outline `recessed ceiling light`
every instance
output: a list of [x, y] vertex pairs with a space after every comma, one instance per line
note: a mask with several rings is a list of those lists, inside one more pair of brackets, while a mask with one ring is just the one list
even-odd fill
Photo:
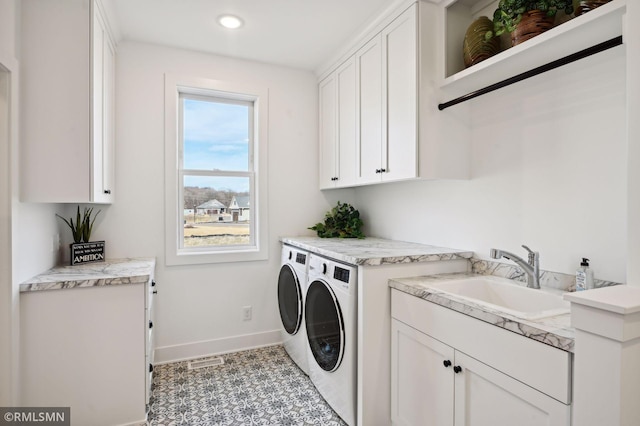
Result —
[[233, 15], [222, 15], [218, 17], [218, 23], [224, 27], [230, 29], [235, 29], [239, 28], [243, 25], [243, 21], [240, 18]]

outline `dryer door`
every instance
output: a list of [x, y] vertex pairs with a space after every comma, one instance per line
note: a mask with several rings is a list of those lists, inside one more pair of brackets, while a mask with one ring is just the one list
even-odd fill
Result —
[[281, 268], [278, 281], [278, 301], [281, 319], [284, 329], [291, 335], [297, 334], [303, 319], [303, 309], [302, 288], [296, 273], [290, 265], [284, 264]]
[[340, 365], [344, 354], [345, 334], [342, 311], [333, 291], [327, 283], [321, 280], [315, 280], [309, 285], [305, 302], [305, 321], [308, 339], [311, 351], [318, 365], [325, 371], [335, 371]]

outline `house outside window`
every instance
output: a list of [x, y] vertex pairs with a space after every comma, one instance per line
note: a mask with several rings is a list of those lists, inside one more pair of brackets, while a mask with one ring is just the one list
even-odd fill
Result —
[[165, 89], [166, 209], [166, 252], [167, 264], [215, 263], [233, 261], [267, 259], [266, 204], [267, 89], [249, 88], [232, 83], [201, 79], [186, 79], [165, 75]]

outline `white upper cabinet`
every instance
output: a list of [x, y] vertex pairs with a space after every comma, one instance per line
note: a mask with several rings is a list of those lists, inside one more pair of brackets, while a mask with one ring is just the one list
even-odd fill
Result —
[[417, 162], [418, 139], [417, 126], [417, 49], [416, 16], [417, 6], [414, 5], [383, 30], [382, 35], [384, 64], [383, 73], [384, 78], [383, 103], [386, 109], [384, 129], [385, 133], [384, 143], [381, 155], [382, 159], [381, 175], [382, 181], [400, 180], [418, 177]]
[[417, 121], [416, 6], [413, 6], [390, 24], [356, 53], [358, 69], [359, 107], [359, 163], [357, 183], [364, 184], [413, 178], [417, 178]]
[[112, 202], [114, 183], [114, 162], [115, 82], [115, 48], [108, 31], [108, 27], [102, 14], [96, 10], [93, 14], [93, 25], [92, 29], [93, 45], [92, 58], [93, 62], [92, 79], [93, 107], [92, 115], [93, 125], [92, 160], [93, 171], [92, 176], [92, 201], [106, 203]]
[[352, 186], [355, 181], [356, 147], [356, 68], [354, 58], [350, 58], [341, 65], [338, 69], [323, 80], [319, 85], [320, 113], [320, 189], [334, 188]]
[[358, 89], [357, 103], [358, 115], [358, 149], [357, 184], [365, 184], [379, 181], [382, 165], [381, 155], [383, 146], [384, 132], [383, 89], [383, 65], [382, 60], [383, 56], [381, 38], [379, 34], [361, 48], [356, 54]]
[[336, 147], [337, 143], [336, 125], [337, 115], [336, 79], [335, 74], [332, 74], [319, 83], [319, 157], [320, 161], [319, 170], [319, 181], [320, 189], [334, 188], [337, 175], [337, 164], [338, 160]]
[[337, 81], [338, 117], [337, 127], [338, 129], [338, 151], [339, 155], [338, 166], [338, 178], [335, 184], [339, 187], [352, 186], [355, 181], [356, 171], [355, 167], [356, 161], [357, 121], [356, 99], [357, 95], [356, 76], [356, 66], [355, 59], [351, 58], [341, 65], [336, 72]]
[[21, 115], [21, 199], [30, 202], [79, 203], [112, 203], [114, 194], [114, 104], [115, 82], [115, 47], [99, 0], [68, 1], [64, 0], [23, 0], [22, 4]]
[[[345, 168], [354, 167], [355, 178], [334, 181], [334, 186], [321, 181], [320, 189], [371, 184], [420, 178], [429, 179], [445, 178], [464, 179], [469, 178], [468, 120], [457, 112], [440, 112], [437, 108], [438, 98], [436, 82], [439, 43], [438, 34], [441, 30], [442, 14], [439, 5], [419, 1], [404, 3], [404, 7], [382, 20], [380, 26], [361, 41], [347, 61], [355, 61], [356, 80], [355, 105], [356, 126], [355, 145], [355, 161], [343, 164], [341, 154], [340, 173], [352, 176]], [[323, 118], [327, 98], [323, 96], [324, 86], [335, 72], [320, 81], [320, 111], [321, 118], [320, 153], [329, 152], [332, 148], [326, 146], [327, 140]], [[351, 112], [351, 104], [345, 104], [345, 99], [337, 95], [335, 109], [345, 108]], [[321, 176], [328, 170], [324, 159], [321, 154]]]

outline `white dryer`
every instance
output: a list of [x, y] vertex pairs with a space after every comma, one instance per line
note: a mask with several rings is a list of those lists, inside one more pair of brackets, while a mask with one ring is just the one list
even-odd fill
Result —
[[309, 375], [313, 383], [323, 397], [338, 415], [349, 425], [356, 426], [357, 325], [357, 268], [310, 253], [308, 286], [305, 302], [305, 320], [308, 342]]
[[309, 368], [307, 358], [307, 338], [304, 320], [304, 302], [306, 294], [309, 252], [287, 245], [283, 246], [277, 293], [279, 310], [282, 325], [281, 332], [284, 347], [287, 353], [305, 374], [309, 375]]

